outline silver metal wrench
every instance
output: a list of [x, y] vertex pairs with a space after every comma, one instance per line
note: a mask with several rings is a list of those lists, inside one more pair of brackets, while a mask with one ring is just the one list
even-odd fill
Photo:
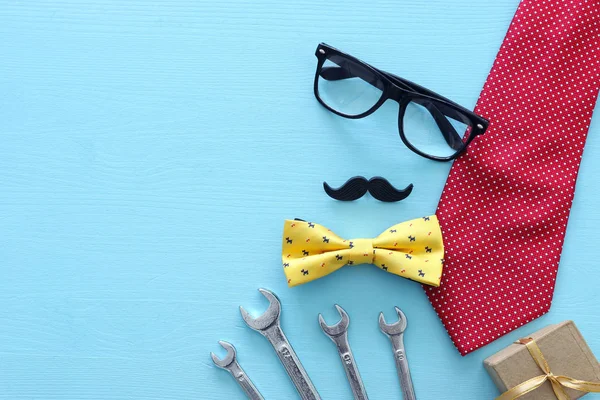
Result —
[[367, 394], [360, 375], [348, 341], [347, 331], [349, 326], [349, 317], [343, 308], [336, 304], [335, 306], [342, 319], [336, 324], [332, 326], [328, 326], [320, 313], [318, 317], [320, 325], [324, 333], [335, 343], [353, 393], [355, 399], [360, 400], [368, 400]]
[[261, 288], [259, 290], [270, 302], [268, 309], [259, 318], [253, 318], [244, 308], [240, 306], [240, 311], [243, 319], [250, 328], [260, 333], [269, 340], [281, 362], [289, 375], [297, 390], [303, 400], [321, 400], [317, 391], [281, 328], [280, 323], [281, 304], [276, 295], [269, 291]]
[[416, 398], [410, 372], [403, 341], [403, 333], [407, 326], [407, 319], [403, 312], [397, 307], [395, 307], [399, 320], [392, 324], [386, 324], [383, 313], [380, 313], [379, 318], [379, 324], [381, 331], [389, 337], [391, 341], [394, 354], [394, 358], [400, 382], [404, 400], [415, 400]]
[[215, 354], [211, 352], [212, 359], [215, 365], [230, 372], [230, 373], [246, 394], [250, 400], [265, 400], [240, 366], [236, 358], [236, 348], [231, 344], [224, 341], [219, 341], [220, 345], [227, 350], [227, 354], [223, 360], [219, 359]]

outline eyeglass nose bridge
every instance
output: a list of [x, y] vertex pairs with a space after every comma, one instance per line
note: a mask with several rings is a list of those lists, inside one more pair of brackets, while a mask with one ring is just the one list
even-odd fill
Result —
[[402, 88], [394, 84], [393, 84], [388, 87], [388, 93], [386, 93], [387, 98], [391, 99], [397, 102], [402, 105], [403, 102], [406, 102], [406, 95], [408, 92], [408, 90]]

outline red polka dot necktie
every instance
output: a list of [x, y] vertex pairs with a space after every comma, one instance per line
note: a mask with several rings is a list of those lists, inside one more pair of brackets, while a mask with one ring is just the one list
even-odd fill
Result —
[[453, 164], [436, 213], [442, 227], [446, 251], [443, 277], [440, 288], [425, 287], [425, 291], [460, 353], [464, 355], [545, 314], [550, 308], [558, 266], [577, 175], [591, 117], [600, 86], [600, 0], [522, 0], [479, 98], [475, 112], [491, 121], [486, 133], [473, 142], [467, 152]]

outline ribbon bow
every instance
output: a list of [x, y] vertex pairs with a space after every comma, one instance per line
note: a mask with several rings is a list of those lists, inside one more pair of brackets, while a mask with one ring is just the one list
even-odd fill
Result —
[[320, 278], [333, 272], [346, 265], [373, 264], [388, 272], [426, 284], [438, 287], [441, 279], [444, 251], [441, 230], [436, 216], [432, 215], [397, 224], [373, 239], [360, 239], [344, 240], [325, 227], [315, 223], [298, 220], [286, 220], [284, 226], [282, 253], [283, 267], [290, 287], [298, 285]]
[[557, 399], [562, 400], [569, 400], [570, 396], [564, 391], [563, 387], [569, 388], [584, 392], [600, 392], [600, 382], [592, 382], [579, 380], [564, 376], [557, 376], [552, 373], [549, 366], [540, 349], [533, 338], [524, 338], [515, 343], [525, 345], [533, 358], [544, 374], [530, 379], [512, 388], [495, 399], [498, 400], [514, 400], [540, 387], [545, 382], [549, 380]]

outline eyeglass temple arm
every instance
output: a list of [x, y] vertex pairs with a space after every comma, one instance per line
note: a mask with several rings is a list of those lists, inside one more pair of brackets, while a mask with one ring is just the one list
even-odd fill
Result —
[[[453, 101], [415, 83], [385, 71], [380, 71], [396, 84], [402, 83], [411, 89], [416, 92], [442, 101], [450, 104], [460, 109], [463, 114], [473, 116], [476, 120], [480, 120], [487, 125], [487, 120], [476, 114], [472, 111]], [[441, 113], [446, 116], [456, 120], [457, 121], [462, 121], [463, 119], [459, 113], [454, 109], [442, 104], [440, 104], [445, 110]], [[460, 138], [460, 139], [462, 143], [462, 138]]]
[[[421, 105], [427, 109], [434, 119], [445, 140], [450, 147], [456, 150], [460, 150], [464, 145], [460, 136], [441, 111], [432, 103], [424, 99], [413, 99], [414, 102]], [[364, 74], [360, 68], [354, 70], [348, 66], [344, 68], [331, 66], [321, 68], [320, 76], [325, 80], [332, 81], [358, 77], [378, 88], [382, 90], [384, 89], [383, 85], [380, 80], [374, 82], [371, 75]], [[420, 91], [414, 89], [400, 78], [394, 75], [384, 72], [394, 83], [406, 89], [420, 93]]]
[[368, 83], [381, 90], [385, 90], [383, 84], [380, 79], [373, 79], [373, 74], [367, 74], [359, 68], [354, 68], [350, 65], [346, 65], [343, 67], [333, 67], [333, 66], [321, 68], [320, 76], [324, 79], [329, 81], [333, 81], [347, 79], [355, 77], [359, 77]]
[[444, 101], [462, 109], [467, 113], [472, 113], [471, 111], [465, 108], [451, 100], [440, 95], [439, 94], [408, 80], [400, 77], [396, 75], [385, 71], [381, 71], [384, 75], [397, 84], [401, 84], [409, 88], [413, 91], [436, 99]]
[[[438, 105], [444, 107], [444, 111], [441, 111], [438, 106], [426, 99], [414, 98], [410, 100], [428, 109], [435, 120], [443, 135], [445, 140], [450, 147], [456, 150], [460, 150], [465, 146], [461, 136], [457, 133], [455, 129], [449, 121], [447, 117], [451, 118], [457, 121], [462, 121], [461, 115], [460, 117], [453, 108], [446, 107], [442, 104]], [[463, 107], [456, 103], [436, 93], [410, 81], [385, 71], [380, 71], [395, 84], [420, 94], [450, 103], [463, 109]], [[471, 112], [465, 109], [466, 112]]]
[[436, 122], [447, 144], [455, 150], [461, 150], [464, 146], [461, 136], [457, 133], [455, 129], [444, 114], [440, 111], [436, 105], [424, 99], [414, 98], [411, 101], [421, 105], [428, 110]]

